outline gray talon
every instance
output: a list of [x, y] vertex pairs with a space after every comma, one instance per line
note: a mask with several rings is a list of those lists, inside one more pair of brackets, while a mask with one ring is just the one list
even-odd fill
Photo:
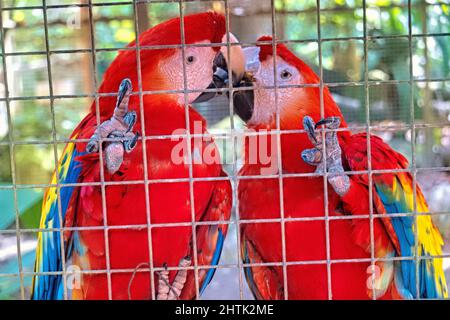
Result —
[[118, 107], [122, 102], [125, 97], [130, 94], [132, 90], [132, 86], [131, 81], [127, 78], [123, 80], [122, 81], [119, 87], [118, 98], [116, 103], [116, 107]]
[[340, 119], [341, 118], [333, 116], [335, 117], [330, 117], [322, 119], [315, 124], [314, 128], [317, 129], [317, 127], [321, 125], [325, 125], [327, 129], [328, 128], [331, 129], [335, 129], [339, 128], [340, 124]]
[[127, 113], [126, 113], [123, 119], [124, 123], [128, 125], [127, 132], [131, 131], [135, 124], [137, 120], [137, 114], [135, 111], [131, 111]]
[[325, 133], [326, 166], [324, 169], [325, 164], [323, 160], [323, 154], [322, 135], [316, 131], [320, 125], [324, 125], [328, 129], [338, 129], [341, 121], [339, 117], [331, 117], [323, 119], [316, 123], [309, 117], [305, 116], [303, 120], [303, 125], [314, 148], [303, 150], [301, 154], [303, 161], [310, 165], [317, 166], [315, 173], [328, 172], [328, 181], [338, 195], [343, 196], [345, 195], [350, 187], [350, 182], [349, 177], [345, 175], [345, 171], [342, 165], [341, 152], [341, 148], [335, 131]]
[[126, 140], [123, 142], [124, 148], [127, 153], [129, 153], [134, 149], [137, 144], [138, 139], [140, 135], [138, 134], [140, 133], [136, 133], [131, 139]]
[[95, 140], [95, 141], [91, 139], [88, 143], [86, 147], [86, 151], [89, 153], [93, 153], [98, 151], [98, 141]]
[[303, 160], [307, 163], [311, 165], [317, 165], [321, 163], [322, 161], [322, 152], [319, 150], [315, 148], [311, 149], [305, 149], [301, 154]]
[[99, 141], [108, 138], [117, 138], [117, 141], [109, 141], [105, 143], [104, 154], [107, 169], [113, 175], [120, 167], [123, 161], [124, 151], [131, 152], [134, 148], [136, 146], [139, 135], [132, 132], [131, 131], [137, 121], [137, 115], [135, 111], [128, 111], [128, 106], [129, 100], [132, 90], [132, 85], [130, 79], [123, 79], [119, 87], [118, 96], [115, 109], [111, 118], [103, 122], [99, 125], [90, 139], [86, 147], [86, 152], [91, 153], [98, 152], [100, 147]]
[[312, 118], [308, 116], [305, 116], [303, 120], [303, 124], [304, 128], [307, 132], [310, 139], [310, 140], [313, 139], [315, 143], [317, 143], [317, 139], [315, 135], [316, 135], [315, 131], [315, 127], [314, 122]]
[[172, 284], [170, 284], [169, 279], [169, 272], [167, 269], [167, 265], [165, 262], [163, 265], [164, 270], [159, 272], [158, 286], [157, 291], [157, 300], [178, 300], [184, 287], [187, 277], [187, 269], [184, 269], [191, 265], [191, 260], [188, 255], [180, 260], [179, 265], [182, 269], [178, 270]]

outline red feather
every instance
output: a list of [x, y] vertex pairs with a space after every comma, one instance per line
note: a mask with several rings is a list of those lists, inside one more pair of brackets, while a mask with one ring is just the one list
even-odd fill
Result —
[[[334, 299], [369, 299], [371, 293], [367, 286], [367, 281], [371, 275], [366, 272], [371, 262], [349, 263], [331, 263], [331, 285], [329, 289], [327, 263], [327, 249], [324, 198], [324, 185], [323, 178], [283, 178], [283, 190], [284, 216], [288, 218], [318, 218], [314, 220], [287, 222], [285, 226], [286, 261], [300, 262], [300, 264], [287, 267], [287, 278], [289, 299], [327, 299], [330, 290]], [[370, 229], [369, 219], [329, 220], [329, 251], [331, 259], [370, 259]], [[280, 218], [279, 184], [277, 179], [242, 179], [239, 185], [239, 211], [241, 219]], [[243, 246], [248, 246], [250, 255], [259, 257], [255, 261], [272, 262], [281, 262], [283, 257], [281, 227], [279, 223], [247, 223], [242, 230]], [[328, 185], [328, 215], [332, 217], [341, 217], [352, 214], [368, 214], [369, 206], [367, 184], [361, 184], [355, 177], [352, 187], [352, 192], [344, 201]], [[312, 173], [316, 168], [307, 164], [299, 157], [302, 151], [313, 146], [305, 134], [292, 133], [281, 135], [282, 168], [284, 173]], [[317, 122], [320, 118], [320, 88], [310, 88], [304, 90], [304, 100], [299, 102], [290, 119], [281, 115], [281, 130], [301, 130], [302, 116], [309, 115]], [[277, 44], [276, 55], [298, 69], [305, 83], [319, 83], [319, 79], [312, 69], [296, 56], [283, 44]], [[253, 271], [250, 277], [258, 297], [266, 299], [281, 297], [269, 292], [277, 291], [279, 286], [283, 287], [283, 277], [282, 268], [276, 268], [276, 277], [269, 277], [279, 281], [267, 291], [267, 283]], [[385, 230], [385, 225], [376, 219], [374, 223], [376, 253], [392, 250], [391, 241]], [[324, 87], [323, 98], [325, 117], [340, 116], [342, 120], [341, 127], [347, 127], [344, 120], [328, 89]], [[240, 173], [245, 176], [261, 174], [261, 168], [267, 167], [260, 162], [256, 164], [249, 164], [247, 150], [246, 162]], [[260, 60], [269, 59], [273, 54], [273, 45], [264, 44], [260, 46]], [[349, 132], [343, 131], [338, 134], [343, 146], [353, 140]], [[272, 41], [271, 36], [259, 38], [259, 41]], [[361, 155], [353, 152], [347, 157], [353, 159]], [[382, 299], [392, 297], [388, 290]], [[261, 124], [254, 129], [266, 128], [267, 124]], [[248, 149], [249, 143], [248, 139], [245, 145]]]
[[[392, 211], [399, 210], [395, 205], [408, 209], [412, 188], [412, 176], [406, 173], [373, 174], [372, 188], [373, 200], [369, 202], [369, 179], [366, 173], [350, 175], [351, 185], [346, 195], [340, 198], [327, 183], [328, 198], [329, 240], [326, 234], [326, 219], [324, 195], [324, 181], [322, 177], [283, 177], [283, 205], [281, 209], [279, 179], [253, 178], [241, 179], [239, 186], [239, 212], [241, 219], [271, 219], [280, 218], [282, 208], [285, 218], [302, 218], [302, 220], [285, 222], [285, 262], [296, 262], [286, 267], [287, 279], [283, 278], [283, 269], [264, 266], [246, 268], [246, 275], [251, 289], [259, 299], [280, 299], [282, 295], [273, 293], [287, 290], [289, 299], [327, 299], [330, 292], [333, 299], [372, 299], [370, 265], [372, 241], [374, 245], [374, 258], [388, 258], [402, 255], [399, 236], [406, 248], [413, 237], [411, 220], [400, 220], [403, 234], [397, 233], [387, 208]], [[279, 263], [283, 261], [282, 242], [283, 233], [280, 223], [245, 223], [241, 230], [244, 263], [274, 262]], [[302, 130], [302, 118], [308, 114], [316, 123], [321, 117], [319, 88], [303, 88], [301, 101], [289, 102], [280, 108], [280, 130]], [[313, 173], [316, 168], [305, 163], [300, 156], [303, 150], [313, 148], [305, 133], [283, 133], [281, 137], [281, 157], [283, 174]], [[393, 281], [393, 272], [410, 281], [409, 265], [402, 263], [402, 269], [396, 264], [381, 261], [374, 262], [381, 272], [375, 275], [380, 286], [375, 293], [377, 299], [406, 298], [412, 283], [401, 284]], [[339, 131], [338, 137], [341, 148], [344, 168], [351, 171], [367, 171], [368, 165], [366, 134], [352, 134], [348, 131]], [[372, 170], [384, 170], [407, 169], [407, 160], [377, 137], [370, 136]], [[431, 292], [430, 297], [447, 296], [441, 261], [422, 266], [427, 273], [421, 276], [420, 282], [426, 283], [426, 288], [421, 284], [422, 296]], [[277, 44], [276, 49], [277, 56], [296, 68], [301, 74], [301, 83], [318, 83], [319, 79], [309, 67], [282, 44]], [[430, 219], [423, 218], [420, 226], [427, 231], [421, 234], [423, 255], [441, 251], [442, 239]], [[244, 176], [264, 175], [263, 170], [269, 166], [258, 158], [256, 163], [250, 163], [250, 137], [245, 140], [245, 162], [240, 174]], [[347, 127], [342, 115], [328, 89], [324, 87], [323, 94], [324, 117], [338, 116], [342, 119], [341, 128]], [[261, 44], [260, 60], [269, 59], [274, 53], [272, 44]], [[370, 218], [349, 218], [360, 215], [368, 216], [372, 207], [375, 214], [384, 215], [373, 220], [373, 242], [371, 236]], [[256, 130], [276, 128], [276, 123], [258, 123], [250, 126]], [[427, 212], [425, 199], [417, 186], [417, 198], [423, 212]], [[259, 41], [272, 41], [271, 36], [259, 38]], [[333, 261], [327, 269], [327, 258], [340, 261]], [[359, 262], [345, 262], [349, 259], [363, 259]], [[387, 195], [379, 191], [382, 186], [387, 190]], [[273, 161], [276, 157], [269, 153]]]
[[[72, 206], [72, 211], [65, 222], [78, 227], [93, 227], [92, 229], [79, 231], [76, 240], [76, 247], [71, 258], [73, 263], [83, 266], [83, 271], [95, 273], [83, 275], [81, 287], [73, 290], [72, 297], [79, 299], [108, 299], [108, 275], [102, 270], [111, 269], [112, 298], [117, 299], [148, 299], [152, 297], [149, 272], [132, 272], [142, 266], [149, 268], [150, 257], [148, 229], [144, 227], [148, 224], [145, 185], [129, 181], [145, 180], [142, 143], [140, 141], [132, 153], [126, 154], [121, 169], [112, 176], [104, 169], [105, 181], [123, 182], [119, 185], [104, 186], [105, 208], [102, 201], [103, 193], [101, 185], [79, 187], [79, 198]], [[172, 148], [180, 142], [169, 139], [152, 139], [146, 141], [146, 152], [149, 186], [149, 210], [151, 227], [151, 239], [154, 267], [177, 267], [181, 258], [193, 254], [192, 242], [193, 230], [192, 226], [158, 227], [156, 223], [191, 222], [190, 182], [151, 182], [156, 179], [189, 178], [189, 166], [184, 164], [174, 164], [171, 158]], [[194, 214], [196, 221], [228, 220], [231, 213], [231, 188], [229, 180], [194, 183]], [[186, 128], [185, 109], [167, 95], [145, 95], [144, 100], [146, 136], [170, 134], [176, 129]], [[210, 12], [185, 17], [185, 39], [188, 44], [203, 40], [219, 43], [225, 31], [225, 17], [216, 13]], [[138, 88], [135, 50], [121, 51], [108, 69], [98, 92], [103, 93], [115, 93], [123, 78], [130, 78], [134, 88]], [[180, 19], [172, 19], [145, 32], [139, 38], [140, 46], [180, 44]], [[197, 228], [197, 248], [199, 265], [209, 265], [215, 246], [217, 225]], [[79, 183], [101, 182], [99, 153], [77, 157], [82, 167]], [[141, 49], [142, 73], [150, 78], [159, 59], [172, 53], [174, 49], [161, 49], [157, 50]], [[89, 113], [77, 129], [79, 139], [89, 139], [98, 124], [95, 116], [96, 106], [94, 101]], [[224, 177], [220, 163], [198, 164], [193, 163], [193, 177]], [[101, 122], [112, 116], [116, 97], [100, 97], [99, 102]], [[182, 298], [195, 298], [195, 285], [193, 272], [189, 272], [186, 284], [182, 292]], [[206, 122], [199, 113], [190, 107], [189, 114], [191, 133], [194, 127], [194, 122], [201, 123], [202, 132], [206, 134]], [[139, 119], [134, 130], [141, 131], [139, 100], [137, 94], [130, 98], [129, 109], [137, 111]], [[77, 143], [77, 151], [84, 151], [87, 143]], [[143, 78], [143, 90], [154, 85]], [[225, 237], [228, 225], [219, 225]], [[171, 271], [169, 276], [171, 282], [175, 276], [176, 271]], [[205, 275], [201, 272], [199, 280], [201, 285]], [[202, 142], [202, 151], [208, 142]], [[159, 283], [155, 272], [155, 285]], [[105, 234], [104, 225], [109, 227]], [[132, 270], [127, 272], [119, 271], [124, 269]], [[218, 151], [214, 146], [214, 151], [218, 156]], [[105, 249], [105, 241], [110, 246]], [[132, 289], [128, 296], [128, 286]]]

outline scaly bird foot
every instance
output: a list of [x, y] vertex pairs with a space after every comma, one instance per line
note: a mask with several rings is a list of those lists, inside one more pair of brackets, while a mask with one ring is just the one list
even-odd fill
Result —
[[[169, 282], [169, 272], [166, 265], [164, 266], [167, 269], [159, 273], [157, 300], [178, 300], [186, 281], [187, 275], [188, 270], [184, 269], [178, 271], [172, 284], [172, 286]], [[188, 255], [180, 260], [179, 265], [180, 268], [185, 268], [190, 266], [191, 262], [191, 259]]]
[[136, 145], [139, 137], [139, 133], [133, 133], [132, 130], [137, 120], [137, 115], [135, 111], [128, 111], [128, 106], [130, 95], [132, 91], [131, 81], [128, 79], [123, 79], [119, 88], [117, 100], [113, 115], [109, 120], [105, 121], [99, 125], [90, 139], [86, 147], [86, 152], [91, 153], [98, 152], [100, 144], [100, 140], [108, 138], [112, 138], [116, 140], [106, 142], [104, 151], [106, 166], [110, 174], [114, 174], [120, 167], [123, 161], [124, 152], [130, 153]]
[[304, 161], [309, 164], [317, 167], [316, 172], [321, 173], [328, 172], [328, 181], [338, 195], [343, 196], [345, 195], [350, 187], [350, 182], [349, 178], [345, 173], [342, 163], [341, 154], [342, 154], [336, 131], [326, 131], [325, 136], [326, 162], [326, 169], [325, 166], [325, 162], [323, 158], [323, 151], [322, 134], [317, 129], [320, 125], [324, 125], [328, 130], [334, 130], [340, 127], [340, 117], [331, 117], [323, 119], [316, 123], [315, 124], [311, 117], [305, 116], [303, 120], [303, 126], [314, 148], [304, 150], [301, 155]]

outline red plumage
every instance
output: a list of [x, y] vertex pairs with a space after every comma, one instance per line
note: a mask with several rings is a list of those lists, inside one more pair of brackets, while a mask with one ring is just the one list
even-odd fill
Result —
[[[66, 225], [80, 227], [95, 227], [96, 229], [79, 231], [75, 240], [81, 249], [73, 251], [72, 263], [80, 265], [87, 274], [83, 274], [81, 287], [72, 291], [73, 299], [108, 299], [108, 276], [101, 270], [111, 269], [112, 299], [148, 299], [152, 297], [149, 272], [137, 272], [132, 282], [133, 271], [121, 272], [122, 269], [149, 268], [150, 255], [147, 224], [152, 223], [151, 235], [153, 267], [177, 267], [180, 259], [188, 255], [194, 259], [192, 243], [193, 229], [191, 225], [172, 227], [157, 227], [162, 223], [191, 223], [191, 203], [189, 177], [189, 164], [174, 164], [171, 158], [172, 149], [180, 141], [172, 141], [170, 137], [165, 139], [146, 139], [146, 153], [148, 177], [144, 177], [144, 162], [142, 141], [130, 154], [126, 154], [119, 171], [111, 175], [105, 170], [105, 181], [122, 183], [118, 185], [105, 186], [106, 208], [102, 206], [102, 189], [100, 185], [77, 187], [66, 217]], [[193, 192], [195, 221], [207, 221], [228, 220], [231, 212], [231, 187], [219, 163], [207, 164], [193, 163], [193, 178], [212, 177], [222, 177], [224, 181], [193, 182]], [[134, 129], [142, 133], [141, 116], [145, 125], [145, 136], [170, 135], [175, 129], [186, 129], [185, 107], [177, 102], [169, 94], [148, 94], [143, 97], [143, 115], [139, 106], [139, 95], [134, 95], [130, 98], [129, 109], [138, 112], [138, 121]], [[185, 41], [189, 44], [204, 40], [219, 43], [226, 30], [224, 16], [211, 12], [184, 17]], [[129, 78], [137, 91], [138, 85], [136, 50], [121, 51], [108, 69], [100, 88], [99, 93], [115, 93], [123, 78]], [[144, 91], [164, 89], [163, 75], [158, 74], [155, 68], [162, 59], [170, 56], [175, 49], [148, 49], [141, 49], [142, 86]], [[180, 19], [172, 19], [149, 30], [139, 36], [140, 46], [181, 44]], [[198, 260], [199, 265], [210, 265], [218, 239], [218, 229], [225, 237], [227, 224], [196, 227]], [[98, 154], [77, 157], [82, 167], [79, 183], [101, 182]], [[89, 113], [75, 131], [78, 139], [89, 139], [97, 126], [95, 101]], [[99, 97], [100, 123], [112, 116], [117, 97]], [[182, 299], [195, 299], [196, 291], [193, 271], [189, 271], [186, 284], [181, 294]], [[189, 121], [192, 134], [196, 123], [200, 123], [201, 133], [207, 133], [205, 119], [189, 106]], [[107, 232], [109, 248], [105, 248], [104, 224], [111, 228]], [[186, 179], [182, 182], [152, 182], [161, 179]], [[201, 269], [199, 273], [199, 285], [201, 286], [207, 270]], [[83, 153], [87, 143], [76, 143], [76, 150]], [[143, 183], [132, 183], [148, 179], [148, 197]], [[168, 278], [171, 282], [177, 272], [171, 271]], [[203, 149], [210, 143], [202, 142], [199, 150]], [[146, 206], [148, 200], [150, 221], [148, 221]], [[158, 277], [155, 272], [155, 287], [158, 283]], [[66, 240], [74, 235], [66, 233]], [[214, 147], [213, 151], [218, 157], [218, 150]], [[190, 152], [194, 152], [194, 142]], [[106, 209], [106, 222], [103, 209]], [[89, 274], [94, 269], [97, 273]]]
[[[287, 283], [288, 287], [284, 288], [283, 268], [279, 266], [258, 266], [246, 268], [246, 278], [257, 299], [283, 299], [285, 288], [290, 299], [328, 299], [330, 292], [333, 299], [372, 299], [371, 278], [371, 238], [369, 212], [372, 205], [374, 214], [380, 214], [386, 217], [373, 219], [374, 249], [374, 258], [384, 258], [406, 255], [400, 247], [400, 241], [406, 242], [405, 236], [393, 227], [393, 219], [388, 217], [388, 209], [392, 210], [385, 198], [391, 199], [398, 206], [408, 210], [412, 179], [409, 173], [373, 174], [373, 203], [369, 203], [369, 183], [367, 173], [350, 175], [350, 191], [341, 198], [327, 182], [329, 227], [329, 244], [326, 238], [326, 220], [323, 177], [284, 177], [282, 188], [284, 218], [300, 220], [285, 222], [285, 236]], [[316, 122], [323, 118], [338, 116], [341, 120], [341, 128], [347, 127], [340, 111], [327, 88], [323, 90], [324, 115], [320, 109], [320, 90], [318, 87], [279, 89], [278, 101], [280, 130], [303, 130], [302, 121], [304, 116], [309, 116]], [[240, 219], [281, 219], [279, 178], [260, 177], [241, 179], [238, 187]], [[243, 223], [241, 229], [241, 246], [244, 263], [278, 263], [283, 262], [281, 222], [265, 223]], [[313, 146], [305, 133], [282, 133], [280, 137], [281, 158], [283, 175], [313, 173], [316, 168], [302, 161], [301, 152]], [[338, 135], [344, 169], [350, 171], [367, 171], [368, 165], [366, 133], [352, 134], [348, 131], [339, 131]], [[380, 272], [375, 275], [377, 280], [384, 279], [376, 292], [376, 299], [405, 298], [405, 291], [415, 297], [415, 288], [393, 279], [395, 273], [405, 276], [406, 267], [391, 263], [376, 262], [375, 266]], [[312, 69], [297, 57], [283, 44], [276, 44], [277, 66], [282, 65], [293, 75], [292, 67], [299, 71], [299, 83], [286, 82], [280, 77], [277, 84], [319, 84], [319, 79]], [[405, 158], [393, 150], [378, 137], [370, 136], [372, 170], [395, 169], [406, 169], [408, 164]], [[258, 157], [256, 163], [251, 163], [252, 154], [251, 137], [245, 137], [245, 160], [240, 176], [264, 176], [263, 170], [277, 162], [276, 148], [270, 148], [276, 140], [266, 139], [268, 155], [271, 159], [270, 165]], [[271, 102], [266, 98], [258, 98], [259, 91], [255, 90], [255, 118], [250, 118], [249, 127], [255, 130], [275, 130], [277, 126], [275, 115], [267, 122], [258, 122]], [[261, 64], [260, 70], [254, 75], [256, 86], [272, 85], [272, 80], [263, 79], [274, 72], [263, 68], [272, 68], [273, 64], [264, 62], [273, 59], [273, 45], [261, 43], [259, 56]], [[436, 251], [440, 250], [439, 234], [429, 219], [423, 222], [430, 234], [422, 235], [429, 238]], [[420, 295], [427, 297], [446, 296], [445, 282], [436, 296], [430, 288]], [[423, 211], [426, 206], [426, 202], [417, 186], [417, 197]], [[407, 234], [412, 233], [408, 218], [400, 218]], [[432, 267], [441, 278], [442, 264], [438, 263]], [[432, 272], [423, 275], [421, 279], [437, 279]], [[258, 41], [272, 41], [272, 37], [262, 37]], [[367, 218], [350, 219], [354, 215], [363, 215]], [[334, 260], [327, 271], [327, 259]], [[347, 259], [361, 259], [361, 262], [351, 262]], [[442, 282], [442, 278], [436, 284], [437, 289]], [[275, 169], [271, 174], [278, 174], [279, 169]], [[395, 181], [400, 181], [396, 188]]]

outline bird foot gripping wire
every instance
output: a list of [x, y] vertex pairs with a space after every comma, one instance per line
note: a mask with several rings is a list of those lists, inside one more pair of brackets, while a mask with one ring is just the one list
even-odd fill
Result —
[[341, 148], [338, 140], [336, 131], [328, 131], [325, 133], [326, 167], [323, 157], [323, 152], [322, 133], [316, 129], [321, 125], [325, 125], [326, 128], [332, 130], [339, 128], [341, 121], [339, 117], [331, 117], [323, 119], [316, 123], [315, 124], [311, 117], [305, 116], [303, 120], [303, 126], [314, 148], [304, 150], [301, 155], [303, 160], [310, 165], [317, 166], [316, 173], [321, 173], [328, 172], [328, 181], [338, 195], [343, 196], [347, 193], [350, 187], [350, 182], [349, 178], [345, 173], [342, 164], [341, 153]]
[[130, 153], [135, 147], [140, 133], [133, 133], [132, 130], [137, 120], [137, 115], [135, 111], [128, 111], [129, 98], [132, 91], [131, 81], [128, 79], [123, 79], [119, 88], [117, 101], [112, 117], [99, 125], [90, 139], [86, 147], [86, 152], [91, 153], [98, 152], [102, 139], [110, 138], [115, 140], [106, 142], [104, 150], [106, 166], [110, 174], [114, 174], [120, 167], [123, 161], [124, 152]]
[[[187, 278], [187, 274], [188, 270], [184, 269], [178, 271], [171, 286], [169, 279], [169, 271], [166, 269], [159, 273], [157, 300], [178, 300]], [[191, 262], [191, 259], [188, 255], [180, 260], [179, 265], [180, 268], [185, 268], [190, 266]]]

